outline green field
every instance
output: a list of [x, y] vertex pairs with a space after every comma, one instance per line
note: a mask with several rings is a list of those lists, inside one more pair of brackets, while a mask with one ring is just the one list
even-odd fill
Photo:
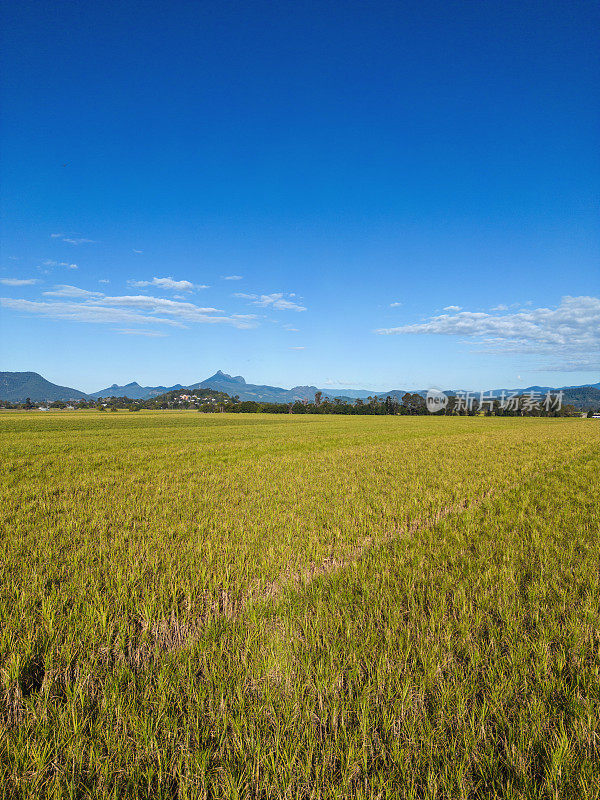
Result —
[[0, 416], [2, 447], [0, 585], [0, 797], [5, 798], [488, 798], [600, 798], [600, 427], [591, 419], [449, 417], [359, 417], [174, 413], [6, 412]]

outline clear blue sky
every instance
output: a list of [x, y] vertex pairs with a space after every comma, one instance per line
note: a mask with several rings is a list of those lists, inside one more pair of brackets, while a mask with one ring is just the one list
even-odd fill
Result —
[[596, 2], [459, 1], [422, 2], [286, 2], [54, 2], [21, 0], [3, 5], [2, 244], [0, 270], [2, 370], [36, 370], [52, 381], [88, 390], [135, 380], [148, 385], [201, 380], [220, 368], [259, 383], [385, 388], [456, 387], [479, 388], [587, 383], [600, 380], [599, 78], [598, 37], [600, 13]]

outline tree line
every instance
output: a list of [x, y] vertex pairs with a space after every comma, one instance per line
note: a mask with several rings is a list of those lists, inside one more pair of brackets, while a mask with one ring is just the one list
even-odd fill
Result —
[[425, 398], [421, 394], [407, 392], [400, 398], [390, 396], [382, 397], [374, 396], [350, 402], [341, 398], [324, 398], [322, 392], [317, 392], [312, 402], [302, 401], [279, 403], [245, 400], [209, 389], [198, 389], [190, 395], [189, 390], [175, 390], [154, 398], [139, 400], [123, 397], [113, 397], [74, 401], [55, 401], [47, 404], [31, 402], [30, 397], [21, 403], [0, 402], [0, 408], [32, 410], [41, 406], [54, 409], [72, 408], [82, 410], [87, 409], [105, 412], [124, 410], [133, 412], [143, 410], [196, 410], [203, 413], [243, 413], [373, 415], [498, 416], [528, 416], [561, 417], [581, 414], [571, 405], [563, 405], [559, 408], [543, 407], [532, 408], [528, 395], [512, 397], [507, 407], [500, 398], [489, 398], [482, 402], [476, 397], [470, 399], [466, 404], [461, 396], [448, 395], [447, 406], [433, 413], [428, 410]]
[[446, 415], [473, 416], [568, 416], [580, 413], [571, 405], [564, 405], [560, 408], [529, 408], [528, 396], [515, 397], [509, 408], [502, 408], [500, 397], [482, 402], [474, 399], [467, 406], [461, 398], [450, 395], [446, 407], [433, 413], [428, 410], [425, 398], [419, 394], [406, 392], [400, 399], [391, 396], [381, 397], [375, 396], [350, 402], [340, 399], [323, 399], [321, 393], [317, 393], [313, 402], [273, 403], [254, 401], [240, 401], [236, 398], [231, 398], [227, 401], [207, 408], [202, 406], [197, 410], [206, 412], [253, 413], [328, 414], [351, 415], [419, 415], [442, 416]]

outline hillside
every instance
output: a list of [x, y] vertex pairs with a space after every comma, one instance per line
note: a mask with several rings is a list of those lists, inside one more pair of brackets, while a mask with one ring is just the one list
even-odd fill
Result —
[[600, 387], [592, 386], [583, 386], [564, 389], [563, 402], [566, 405], [573, 405], [575, 408], [583, 410], [596, 409], [600, 408]]
[[76, 389], [55, 384], [47, 380], [37, 373], [33, 372], [0, 372], [0, 399], [15, 403], [23, 402], [28, 398], [35, 402], [46, 401], [88, 399], [88, 395]]

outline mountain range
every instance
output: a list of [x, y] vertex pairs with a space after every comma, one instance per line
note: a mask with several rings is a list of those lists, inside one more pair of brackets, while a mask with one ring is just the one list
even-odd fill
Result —
[[167, 392], [185, 388], [180, 384], [176, 384], [172, 386], [141, 387], [137, 382], [132, 382], [125, 385], [120, 386], [116, 384], [104, 389], [88, 394], [90, 398], [97, 399], [101, 397], [127, 397], [131, 399], [139, 399], [144, 400], [161, 395]]
[[[79, 390], [54, 384], [34, 372], [0, 372], [0, 400], [12, 402], [24, 402], [28, 397], [35, 402], [45, 401], [93, 399], [113, 396], [144, 400], [159, 396], [167, 392], [182, 389], [190, 390], [211, 389], [236, 396], [241, 400], [251, 400], [262, 402], [283, 403], [306, 400], [312, 401], [316, 392], [321, 391], [324, 397], [337, 398], [352, 401], [358, 398], [365, 399], [370, 396], [401, 398], [407, 390], [394, 389], [382, 392], [363, 390], [340, 389], [334, 392], [329, 389], [319, 389], [315, 386], [296, 386], [290, 389], [265, 385], [248, 384], [242, 376], [232, 376], [219, 370], [211, 377], [190, 385], [177, 384], [170, 386], [142, 386], [136, 382], [120, 385], [116, 384], [92, 393], [85, 393]], [[502, 393], [536, 391], [543, 394], [548, 391], [564, 391], [564, 402], [583, 409], [600, 407], [600, 383], [581, 386], [558, 387], [532, 386], [520, 389], [493, 389], [490, 393], [497, 397]], [[415, 393], [425, 395], [427, 390], [421, 390]], [[454, 394], [454, 390], [448, 390], [448, 394]]]

